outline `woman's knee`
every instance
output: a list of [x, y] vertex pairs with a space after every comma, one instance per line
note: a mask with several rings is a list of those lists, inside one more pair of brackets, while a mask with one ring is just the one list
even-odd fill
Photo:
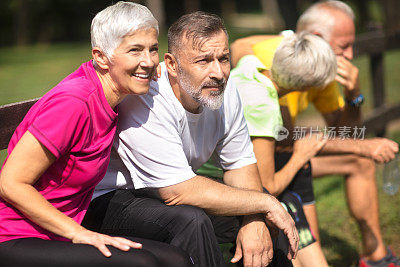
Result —
[[130, 251], [120, 258], [120, 262], [118, 263], [114, 262], [109, 266], [130, 266], [145, 267], [149, 266], [154, 267], [161, 267], [166, 266], [162, 264], [162, 263], [156, 256], [151, 253], [147, 251], [140, 251], [139, 255], [138, 256], [138, 251]]
[[159, 259], [161, 260], [162, 264], [162, 266], [169, 267], [173, 267], [177, 266], [182, 267], [186, 267], [193, 266], [193, 263], [190, 257], [186, 252], [179, 248], [174, 246], [169, 246], [168, 250], [165, 251], [169, 253], [163, 253], [163, 255], [159, 255]]

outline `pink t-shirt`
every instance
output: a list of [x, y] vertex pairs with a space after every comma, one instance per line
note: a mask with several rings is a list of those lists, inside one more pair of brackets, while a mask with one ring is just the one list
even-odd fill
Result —
[[[55, 156], [56, 160], [37, 181], [34, 186], [52, 205], [77, 222], [81, 223], [90, 202], [94, 187], [104, 176], [109, 162], [110, 152], [117, 122], [117, 115], [110, 107], [105, 97], [102, 87], [91, 61], [83, 64], [75, 71], [42, 97], [29, 111], [12, 136], [7, 152], [11, 154], [16, 144], [27, 130], [31, 133]], [[12, 206], [0, 198], [0, 242], [18, 238], [35, 237], [54, 240], [67, 240], [40, 227], [28, 219]]]

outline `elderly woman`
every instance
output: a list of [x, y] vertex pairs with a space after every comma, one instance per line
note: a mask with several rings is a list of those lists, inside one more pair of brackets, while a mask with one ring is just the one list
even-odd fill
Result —
[[147, 240], [141, 240], [137, 243], [125, 238], [109, 236], [90, 231], [80, 225], [90, 202], [95, 185], [104, 177], [109, 161], [111, 147], [116, 128], [118, 114], [116, 106], [129, 94], [146, 94], [158, 64], [158, 23], [147, 8], [137, 4], [125, 2], [119, 2], [97, 14], [93, 20], [91, 30], [93, 60], [83, 64], [40, 99], [30, 110], [13, 135], [8, 148], [8, 156], [0, 174], [0, 260], [2, 266], [107, 266], [186, 266], [190, 264], [190, 260], [182, 251], [169, 245]]

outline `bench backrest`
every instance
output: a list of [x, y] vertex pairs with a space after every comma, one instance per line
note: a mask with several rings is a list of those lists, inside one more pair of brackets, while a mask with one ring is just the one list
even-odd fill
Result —
[[36, 103], [38, 99], [33, 99], [25, 101], [1, 106], [0, 107], [0, 150], [7, 148], [10, 140], [17, 126], [18, 126], [34, 103]]

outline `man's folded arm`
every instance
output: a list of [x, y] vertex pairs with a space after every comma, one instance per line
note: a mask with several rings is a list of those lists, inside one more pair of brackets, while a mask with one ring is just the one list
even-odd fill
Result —
[[[243, 189], [244, 183], [232, 183], [238, 187], [229, 186], [205, 177], [198, 175], [188, 180], [171, 186], [159, 188], [158, 191], [161, 198], [168, 205], [190, 205], [200, 207], [210, 214], [224, 216], [230, 216], [245, 215], [261, 213], [265, 214], [269, 212], [269, 203], [273, 197], [269, 195], [260, 192], [261, 185], [259, 180], [251, 182], [247, 181], [246, 185], [252, 185], [253, 189]], [[241, 177], [244, 179], [247, 177]], [[230, 181], [232, 178], [228, 178]]]

